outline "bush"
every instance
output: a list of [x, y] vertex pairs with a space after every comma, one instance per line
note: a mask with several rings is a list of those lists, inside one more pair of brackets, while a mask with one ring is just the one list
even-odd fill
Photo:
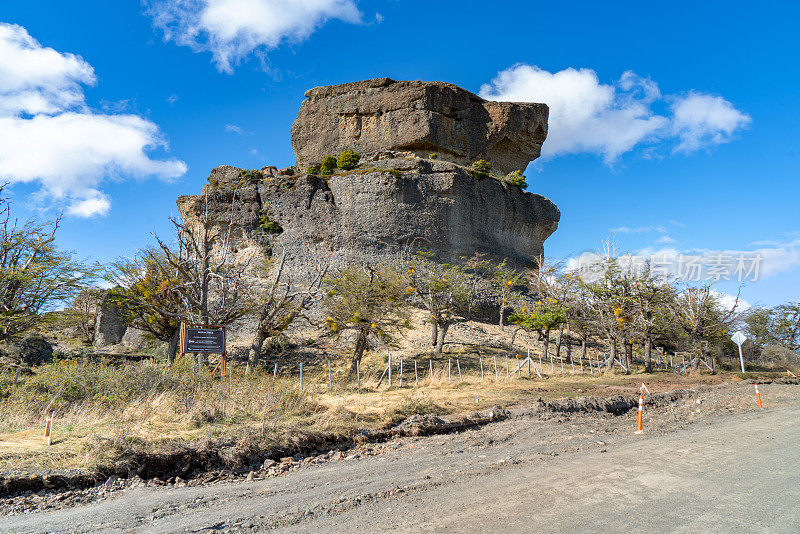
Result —
[[322, 159], [320, 166], [320, 171], [322, 175], [332, 175], [335, 171], [337, 167], [337, 161], [335, 157], [329, 155], [325, 155]]
[[481, 159], [473, 162], [470, 168], [471, 173], [474, 177], [479, 179], [488, 177], [491, 170], [491, 165], [488, 161]]
[[348, 150], [341, 153], [336, 163], [337, 163], [338, 168], [345, 170], [349, 170], [353, 169], [358, 166], [360, 160], [360, 156], [353, 151]]
[[320, 165], [316, 164], [311, 166], [307, 169], [306, 173], [312, 175], [316, 175], [320, 174]]
[[250, 170], [244, 170], [239, 176], [247, 183], [256, 183], [263, 180], [264, 176], [262, 172], [256, 169]]
[[504, 180], [511, 185], [517, 186], [523, 189], [527, 187], [526, 178], [519, 169], [507, 174]]
[[262, 215], [260, 218], [260, 223], [259, 227], [266, 233], [271, 234], [279, 234], [283, 232], [282, 226], [277, 222], [272, 220], [266, 215]]
[[30, 366], [48, 363], [53, 360], [53, 347], [41, 334], [30, 334], [21, 340], [19, 344], [19, 354], [20, 358], [25, 364]]

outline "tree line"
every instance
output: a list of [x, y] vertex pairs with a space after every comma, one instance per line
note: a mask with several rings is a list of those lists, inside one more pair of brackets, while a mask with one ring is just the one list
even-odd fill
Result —
[[[565, 341], [569, 351], [577, 343], [584, 357], [590, 344], [602, 345], [608, 370], [618, 361], [628, 369], [636, 351], [642, 353], [647, 371], [652, 371], [653, 350], [690, 352], [693, 368], [699, 367], [701, 358], [718, 358], [729, 345], [730, 334], [742, 327], [757, 346], [774, 343], [800, 351], [800, 303], [789, 303], [771, 308], [755, 308], [742, 313], [737, 302], [727, 307], [711, 284], [686, 285], [654, 270], [648, 262], [636, 269], [624, 268], [614, 254], [605, 254], [590, 279], [541, 257], [533, 269], [516, 268], [509, 260], [496, 261], [483, 254], [443, 262], [428, 251], [407, 250], [393, 263], [336, 265], [312, 257], [311, 275], [296, 281], [285, 267], [285, 252], [278, 246], [269, 260], [236, 258], [231, 242], [232, 226], [212, 228], [201, 213], [191, 226], [181, 219], [171, 219], [174, 235], [170, 240], [156, 235], [152, 245], [107, 266], [84, 264], [55, 245], [59, 219], [51, 223], [19, 223], [11, 218], [9, 203], [0, 190], [0, 307], [0, 340], [12, 339], [38, 325], [52, 307], [66, 302], [87, 338], [93, 288], [101, 278], [112, 287], [105, 296], [117, 304], [128, 324], [166, 343], [170, 362], [176, 355], [180, 323], [230, 324], [247, 316], [256, 320], [248, 357], [254, 365], [263, 357], [265, 343], [280, 338], [289, 328], [304, 323], [334, 337], [352, 332], [353, 344], [351, 362], [353, 372], [368, 346], [394, 344], [397, 335], [411, 327], [411, 308], [423, 308], [430, 335], [426, 350], [442, 352], [452, 324], [492, 313], [501, 330], [510, 329], [512, 346], [519, 330], [536, 333], [545, 353], [559, 356]], [[198, 355], [199, 363], [205, 363], [206, 355]]]

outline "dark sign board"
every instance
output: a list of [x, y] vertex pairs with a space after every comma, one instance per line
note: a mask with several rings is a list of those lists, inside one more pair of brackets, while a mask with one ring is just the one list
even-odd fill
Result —
[[205, 353], [220, 354], [225, 353], [225, 331], [221, 328], [197, 327], [186, 325], [185, 332], [184, 351], [192, 353]]

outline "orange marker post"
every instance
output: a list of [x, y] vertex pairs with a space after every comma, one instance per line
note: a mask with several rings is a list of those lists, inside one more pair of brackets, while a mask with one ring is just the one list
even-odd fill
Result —
[[642, 422], [643, 424], [643, 393], [640, 391], [638, 406], [638, 420], [637, 429], [636, 433], [639, 434], [643, 433]]
[[51, 435], [52, 429], [52, 416], [48, 416], [46, 419], [44, 437], [48, 446], [52, 446], [52, 439]]
[[754, 383], [755, 391], [759, 408], [763, 408], [759, 390], [758, 388], [758, 384], [756, 383]]

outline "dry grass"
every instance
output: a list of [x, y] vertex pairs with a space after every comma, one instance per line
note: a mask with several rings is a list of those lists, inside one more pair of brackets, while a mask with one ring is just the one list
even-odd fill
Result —
[[[603, 396], [635, 392], [643, 380], [653, 392], [702, 383], [717, 383], [727, 378], [719, 375], [680, 376], [670, 373], [591, 376], [571, 373], [571, 365], [562, 376], [558, 365], [551, 376], [547, 364], [543, 381], [526, 370], [515, 375], [511, 372], [516, 367], [514, 358], [510, 358], [507, 377], [504, 354], [498, 355], [496, 376], [492, 350], [482, 349], [484, 374], [480, 372], [481, 358], [474, 353], [450, 354], [418, 357], [416, 380], [413, 359], [404, 359], [402, 387], [396, 366], [389, 386], [384, 355], [369, 353], [363, 363], [360, 389], [349, 376], [345, 357], [332, 360], [329, 376], [327, 359], [304, 364], [302, 391], [300, 385], [298, 364], [284, 365], [274, 383], [272, 369], [250, 372], [242, 365], [234, 365], [225, 381], [208, 371], [195, 369], [187, 360], [170, 367], [148, 361], [116, 367], [65, 361], [39, 367], [36, 373], [13, 385], [10, 375], [0, 375], [0, 471], [23, 468], [92, 468], [112, 461], [127, 447], [149, 448], [168, 442], [196, 442], [222, 436], [259, 435], [266, 442], [293, 430], [350, 434], [361, 428], [383, 428], [415, 413], [460, 414], [498, 405], [509, 406], [543, 398], [589, 395]], [[42, 434], [46, 412], [54, 414], [53, 445], [46, 447]]]

